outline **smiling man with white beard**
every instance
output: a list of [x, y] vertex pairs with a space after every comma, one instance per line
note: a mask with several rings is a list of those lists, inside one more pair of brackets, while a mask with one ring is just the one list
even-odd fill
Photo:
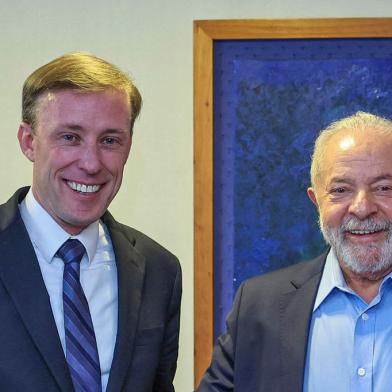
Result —
[[319, 209], [320, 225], [324, 237], [333, 249], [348, 285], [368, 303], [376, 296], [382, 278], [392, 270], [391, 226], [392, 212], [392, 130], [389, 122], [363, 113], [358, 113], [355, 117], [348, 119], [340, 125], [334, 124], [321, 135], [316, 143], [315, 156], [311, 171], [312, 187], [308, 189], [308, 195]]
[[219, 337], [215, 346], [212, 361], [198, 388], [197, 392], [222, 392], [226, 391], [255, 392], [332, 392], [365, 391], [386, 392], [392, 390], [392, 378], [389, 373], [392, 368], [392, 258], [392, 121], [368, 113], [359, 112], [351, 116], [337, 121], [321, 132], [316, 141], [311, 168], [311, 186], [307, 193], [319, 212], [320, 227], [326, 240], [331, 246], [330, 250], [313, 261], [302, 263], [246, 281], [239, 288], [232, 311], [228, 317], [226, 333]]

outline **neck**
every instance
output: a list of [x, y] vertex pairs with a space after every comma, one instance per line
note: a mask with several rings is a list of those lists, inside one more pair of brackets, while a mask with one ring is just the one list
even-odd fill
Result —
[[373, 273], [356, 273], [350, 270], [342, 263], [340, 263], [341, 268], [345, 279], [348, 286], [355, 292], [365, 301], [369, 303], [375, 298], [379, 291], [379, 288], [383, 279], [387, 275], [392, 271], [392, 266], [386, 270]]

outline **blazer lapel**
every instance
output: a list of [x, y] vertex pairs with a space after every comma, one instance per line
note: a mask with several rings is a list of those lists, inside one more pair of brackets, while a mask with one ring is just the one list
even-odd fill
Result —
[[281, 391], [302, 391], [303, 387], [303, 379], [307, 348], [308, 336], [311, 317], [314, 303], [326, 255], [322, 255], [316, 269], [302, 277], [291, 279], [292, 290], [282, 295], [280, 303], [280, 330], [281, 350], [280, 354], [282, 363], [282, 376], [281, 380], [282, 386]]
[[7, 204], [4, 209], [8, 209], [7, 214], [1, 217], [6, 217], [7, 223], [4, 218], [0, 225], [4, 231], [0, 231], [0, 252], [1, 256], [0, 269], [0, 278], [7, 289], [22, 320], [34, 343], [44, 359], [52, 374], [62, 391], [73, 391], [72, 384], [56, 327], [51, 308], [50, 302], [35, 253], [18, 210], [17, 197], [21, 195], [15, 195]]
[[113, 360], [109, 378], [107, 392], [120, 391], [125, 380], [126, 375], [132, 359], [133, 350], [139, 317], [145, 270], [145, 260], [143, 256], [135, 250], [133, 245], [132, 240], [128, 239], [125, 235], [113, 221], [111, 217], [106, 214], [106, 218], [110, 221], [105, 222], [108, 226], [115, 254], [118, 276], [118, 328]]

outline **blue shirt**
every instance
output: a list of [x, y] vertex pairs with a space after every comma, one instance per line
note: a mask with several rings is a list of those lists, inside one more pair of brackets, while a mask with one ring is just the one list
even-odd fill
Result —
[[112, 362], [117, 330], [118, 301], [117, 284], [117, 272], [114, 254], [109, 234], [103, 223], [99, 221], [93, 223], [76, 236], [71, 236], [63, 230], [36, 200], [30, 190], [26, 197], [19, 206], [20, 212], [30, 238], [33, 244], [45, 285], [50, 298], [51, 307], [62, 346], [65, 354], [65, 340], [62, 293], [64, 262], [55, 255], [60, 246], [69, 238], [78, 238], [86, 248], [86, 253], [81, 261], [80, 280], [88, 302], [96, 337], [101, 369], [103, 392], [106, 389]]
[[368, 304], [352, 290], [347, 286], [334, 252], [330, 251], [328, 255], [313, 310], [309, 335], [304, 380], [304, 392], [392, 392], [392, 274], [387, 275], [382, 282], [377, 296]]

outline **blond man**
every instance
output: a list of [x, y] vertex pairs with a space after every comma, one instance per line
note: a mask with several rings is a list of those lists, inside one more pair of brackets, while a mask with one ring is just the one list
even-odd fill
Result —
[[181, 273], [178, 261], [173, 255], [145, 235], [116, 221], [107, 210], [121, 185], [124, 167], [131, 149], [133, 127], [140, 110], [142, 100], [137, 88], [125, 73], [106, 61], [88, 53], [71, 53], [60, 57], [41, 67], [28, 77], [23, 88], [22, 120], [17, 134], [22, 152], [33, 165], [32, 187], [20, 188], [0, 210], [0, 390], [16, 392], [143, 391], [172, 391], [177, 358], [181, 291]]

